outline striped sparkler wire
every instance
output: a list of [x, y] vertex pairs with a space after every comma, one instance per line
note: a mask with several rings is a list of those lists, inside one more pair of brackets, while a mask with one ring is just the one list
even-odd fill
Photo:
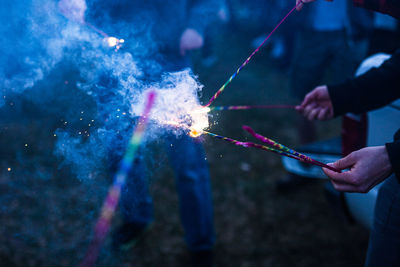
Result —
[[262, 145], [251, 142], [244, 142], [223, 136], [212, 133], [207, 131], [203, 131], [203, 133], [211, 136], [215, 138], [223, 140], [229, 142], [238, 146], [247, 147], [251, 147], [271, 152], [307, 163], [315, 165], [320, 167], [327, 168], [333, 171], [341, 173], [339, 172], [341, 171], [326, 164], [313, 159], [307, 156], [285, 146], [270, 139], [258, 134], [254, 132], [254, 130], [247, 126], [243, 126], [244, 129], [261, 141], [271, 146]]
[[289, 16], [293, 13], [296, 8], [302, 4], [302, 1], [301, 1], [293, 7], [287, 14], [277, 25], [264, 40], [252, 53], [242, 64], [236, 71], [225, 83], [211, 98], [207, 104], [206, 103], [205, 107], [209, 107], [220, 94], [225, 90], [226, 86], [232, 82], [232, 81], [239, 73], [249, 62], [252, 58], [260, 49], [270, 38], [274, 33]]
[[120, 163], [117, 173], [115, 174], [114, 181], [110, 188], [107, 196], [103, 204], [101, 212], [94, 229], [94, 237], [85, 257], [79, 266], [83, 267], [94, 266], [98, 256], [101, 247], [111, 225], [111, 221], [116, 210], [120, 198], [121, 190], [124, 185], [128, 175], [132, 167], [133, 160], [135, 159], [136, 153], [140, 146], [144, 135], [150, 112], [154, 104], [156, 93], [152, 90], [147, 96], [147, 101], [143, 112], [130, 140], [126, 151], [123, 158]]
[[295, 109], [295, 106], [291, 105], [242, 105], [240, 106], [218, 106], [208, 107], [210, 111], [215, 111], [236, 110], [241, 110], [260, 109]]

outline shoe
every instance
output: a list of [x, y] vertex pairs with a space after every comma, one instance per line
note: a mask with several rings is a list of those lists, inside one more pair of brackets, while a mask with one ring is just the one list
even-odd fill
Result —
[[214, 258], [214, 254], [212, 250], [201, 250], [197, 251], [192, 251], [191, 254], [191, 266], [194, 267], [212, 267], [213, 265]]
[[126, 251], [132, 248], [143, 235], [143, 234], [148, 227], [148, 224], [140, 223], [125, 223], [123, 224], [117, 228], [113, 235], [112, 240], [113, 245], [114, 249], [119, 250]]

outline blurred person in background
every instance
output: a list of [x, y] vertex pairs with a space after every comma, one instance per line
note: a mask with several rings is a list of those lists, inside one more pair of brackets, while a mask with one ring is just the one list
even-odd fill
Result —
[[[286, 72], [290, 67], [293, 55], [294, 40], [295, 36], [292, 31], [293, 28], [298, 21], [296, 17], [289, 17], [280, 27], [279, 31], [274, 33], [274, 38], [271, 38], [268, 45], [270, 48], [269, 55], [275, 68]], [[282, 14], [287, 13], [293, 6], [291, 0], [275, 0], [273, 1], [263, 1], [263, 5], [260, 7], [263, 11], [263, 16], [260, 22], [262, 22], [263, 30], [272, 30], [282, 18]], [[252, 47], [255, 49], [263, 42], [268, 35], [268, 33], [264, 33], [256, 38], [252, 42]]]
[[[332, 4], [325, 1], [319, 1], [307, 7], [302, 13], [302, 22], [297, 33], [290, 78], [291, 84], [291, 89], [294, 97], [299, 100], [303, 99], [310, 89], [329, 80], [339, 83], [352, 76], [357, 66], [366, 55], [368, 48], [368, 40], [373, 28], [373, 14], [368, 11], [354, 7], [351, 4], [348, 0], [335, 0]], [[301, 144], [306, 144], [317, 140], [316, 128], [314, 123], [300, 117], [297, 122], [297, 129]], [[287, 175], [277, 181], [277, 188], [280, 190], [287, 190], [307, 181], [299, 177], [291, 175]]]
[[218, 61], [218, 57], [215, 50], [216, 39], [221, 33], [225, 31], [225, 26], [229, 23], [230, 19], [230, 15], [228, 7], [226, 0], [219, 0], [215, 2], [217, 2], [218, 6], [217, 11], [217, 15], [214, 20], [210, 22], [205, 30], [204, 35], [204, 45], [202, 48], [202, 58], [201, 62], [204, 67], [209, 68], [213, 67], [216, 63]]
[[398, 24], [398, 20], [388, 15], [377, 13], [374, 20], [374, 29], [371, 37], [368, 55], [372, 55], [376, 53], [386, 53], [391, 54], [395, 52], [400, 46], [400, 28]]
[[[400, 128], [394, 136], [394, 141], [381, 146], [367, 147], [354, 152], [330, 165], [344, 172], [337, 173], [324, 168], [323, 170], [330, 179], [335, 189], [345, 192], [354, 192], [365, 193], [380, 183], [384, 182], [379, 192], [375, 207], [374, 220], [370, 236], [365, 267], [376, 267], [381, 266], [390, 267], [400, 266]], [[327, 120], [348, 112], [360, 113], [384, 106], [400, 97], [400, 50], [397, 50], [390, 58], [378, 68], [373, 68], [364, 74], [337, 85], [327, 85], [319, 86], [309, 93], [297, 109], [310, 120]], [[356, 5], [388, 14], [400, 20], [400, 1], [381, 1], [377, 0], [363, 1], [353, 1]], [[316, 42], [313, 47], [320, 46]], [[312, 0], [302, 1], [305, 2], [312, 2]]]
[[[183, 0], [167, 0], [135, 1], [123, 0], [115, 1], [79, 0], [61, 0], [59, 4], [60, 10], [69, 18], [81, 23], [87, 21], [108, 33], [125, 38], [123, 50], [131, 53], [138, 62], [148, 83], [159, 81], [163, 73], [183, 70], [191, 67], [190, 56], [190, 51], [201, 48], [204, 42], [203, 34], [206, 27], [216, 14], [216, 1], [206, 0], [191, 1]], [[211, 266], [213, 262], [213, 248], [215, 241], [211, 189], [209, 171], [204, 150], [200, 142], [184, 134], [178, 137], [171, 133], [164, 137], [170, 161], [175, 172], [180, 205], [181, 220], [185, 231], [185, 240], [191, 253], [193, 266]], [[123, 215], [123, 223], [113, 235], [114, 245], [118, 248], [128, 249], [148, 226], [153, 219], [152, 201], [148, 191], [147, 171], [144, 166], [143, 155], [139, 155], [136, 159], [133, 170], [122, 191], [121, 200], [121, 211]], [[97, 86], [102, 102], [106, 105], [110, 97], [117, 97], [113, 90], [119, 82], [105, 74]], [[115, 145], [110, 154], [110, 160], [117, 166], [128, 140], [128, 136], [115, 136]], [[103, 119], [107, 118], [108, 114], [102, 114]], [[87, 4], [87, 12], [83, 9]]]

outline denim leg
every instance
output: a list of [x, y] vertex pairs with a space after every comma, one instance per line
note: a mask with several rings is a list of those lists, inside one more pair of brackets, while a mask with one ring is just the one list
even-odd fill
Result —
[[180, 211], [182, 223], [185, 231], [185, 240], [190, 250], [195, 251], [212, 249], [215, 242], [215, 235], [213, 223], [213, 214], [211, 190], [209, 171], [207, 162], [205, 158], [205, 153], [201, 143], [193, 139], [186, 135], [179, 136], [181, 137], [171, 136], [166, 137], [166, 144], [171, 164], [175, 172], [177, 181], [177, 187], [180, 204]]
[[400, 266], [400, 186], [395, 176], [393, 174], [382, 186], [379, 192], [375, 209], [374, 221], [372, 230], [370, 236], [369, 244], [365, 266], [368, 267], [376, 267], [380, 266], [391, 267]]

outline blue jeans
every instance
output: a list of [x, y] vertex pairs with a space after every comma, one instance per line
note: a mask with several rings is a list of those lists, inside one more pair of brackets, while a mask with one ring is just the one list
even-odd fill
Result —
[[400, 185], [394, 174], [386, 180], [379, 192], [375, 208], [375, 212], [373, 226], [370, 236], [369, 244], [365, 266], [368, 267], [376, 267], [380, 266], [389, 267], [396, 267], [400, 266]]
[[[212, 249], [215, 242], [215, 236], [213, 224], [213, 213], [210, 180], [209, 172], [204, 150], [201, 144], [187, 135], [183, 135], [179, 137], [171, 134], [165, 137], [166, 147], [170, 161], [176, 175], [177, 190], [179, 196], [181, 220], [185, 231], [185, 240], [190, 250], [195, 251]], [[153, 211], [152, 200], [149, 194], [146, 172], [142, 158], [138, 157], [135, 161], [133, 169], [123, 189], [121, 199], [121, 210], [127, 222], [146, 224], [150, 223], [153, 218]]]

